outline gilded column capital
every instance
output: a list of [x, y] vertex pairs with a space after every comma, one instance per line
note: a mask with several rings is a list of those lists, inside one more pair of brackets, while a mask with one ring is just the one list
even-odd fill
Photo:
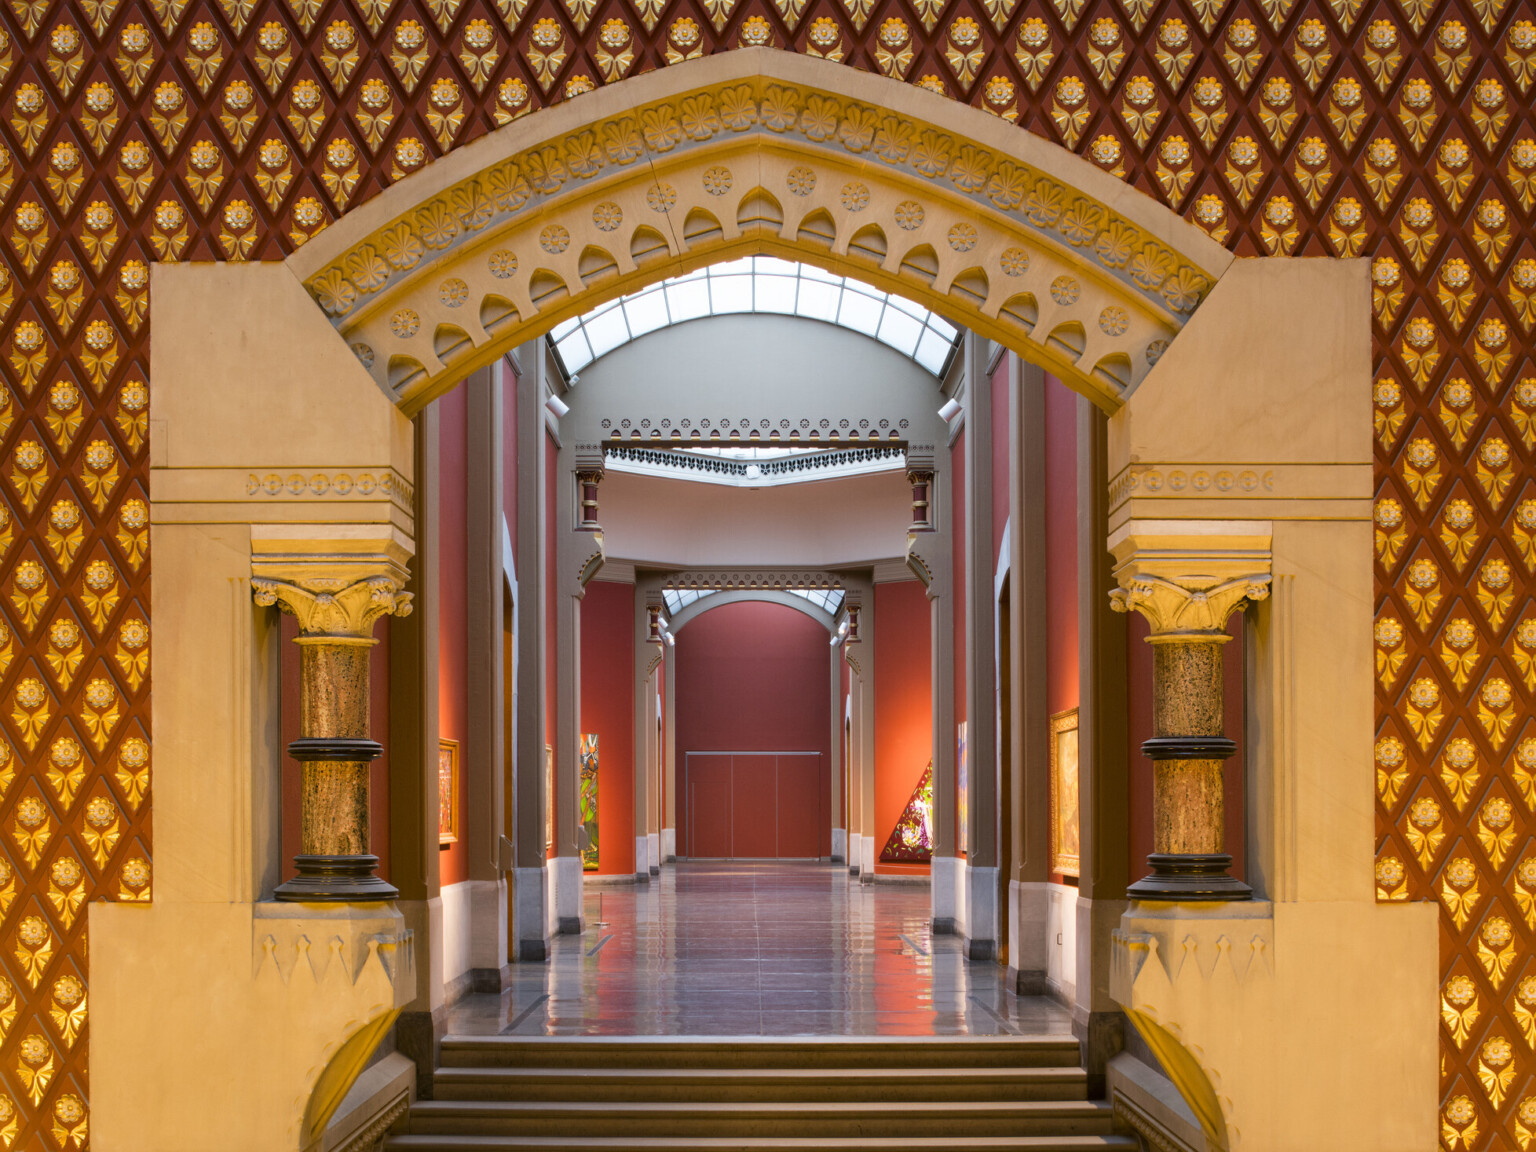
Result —
[[1245, 574], [1210, 586], [1200, 586], [1201, 576], [1181, 580], [1123, 570], [1117, 573], [1121, 587], [1110, 592], [1111, 609], [1120, 612], [1137, 611], [1148, 621], [1153, 636], [1223, 631], [1231, 614], [1269, 595], [1269, 573]]
[[254, 576], [251, 583], [256, 604], [263, 607], [276, 605], [298, 619], [301, 637], [370, 638], [374, 624], [379, 617], [387, 615], [407, 616], [411, 611], [413, 594], [401, 590], [403, 582], [393, 576], [377, 575], [349, 582], [343, 578], [321, 577], [289, 581]]
[[1114, 577], [1119, 587], [1110, 592], [1111, 607], [1118, 612], [1137, 611], [1148, 621], [1153, 637], [1222, 632], [1230, 616], [1248, 604], [1268, 597], [1272, 571], [1270, 523], [1245, 521], [1131, 521], [1114, 531], [1108, 545], [1116, 560]]

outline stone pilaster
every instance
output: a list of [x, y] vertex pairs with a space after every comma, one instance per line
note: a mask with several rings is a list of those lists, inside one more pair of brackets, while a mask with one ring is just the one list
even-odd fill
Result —
[[1153, 763], [1153, 813], [1154, 851], [1147, 859], [1152, 873], [1127, 889], [1132, 899], [1194, 901], [1248, 900], [1252, 890], [1229, 874], [1231, 856], [1224, 851], [1223, 762], [1236, 753], [1235, 743], [1223, 734], [1222, 646], [1230, 639], [1224, 628], [1230, 615], [1267, 596], [1271, 577], [1268, 526], [1246, 522], [1168, 522], [1132, 522], [1116, 532], [1110, 543], [1117, 562], [1110, 606], [1121, 612], [1137, 611], [1149, 621], [1154, 652], [1154, 736], [1141, 747]]
[[369, 737], [369, 650], [376, 642], [372, 635], [375, 622], [385, 615], [409, 615], [412, 595], [402, 591], [407, 574], [394, 559], [329, 556], [288, 557], [286, 563], [256, 559], [252, 587], [257, 606], [278, 606], [298, 619], [301, 656], [300, 735], [287, 750], [302, 765], [300, 853], [295, 857], [298, 875], [275, 890], [277, 900], [311, 902], [352, 902], [396, 899], [398, 891], [373, 873], [379, 859], [369, 852], [369, 763], [383, 753], [383, 747]]

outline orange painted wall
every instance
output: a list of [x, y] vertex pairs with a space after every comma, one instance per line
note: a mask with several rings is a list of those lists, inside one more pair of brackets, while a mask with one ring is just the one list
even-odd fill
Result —
[[[459, 743], [459, 786], [457, 828], [464, 828], [464, 758], [467, 733], [467, 637], [469, 625], [467, 607], [467, 390], [461, 386], [440, 400], [440, 454], [438, 604], [438, 700], [440, 737]], [[461, 831], [459, 840], [440, 847], [440, 884], [445, 887], [468, 879], [467, 842]]]
[[[1052, 376], [1046, 375], [1044, 405], [1045, 433], [1045, 521], [1047, 624], [1047, 708], [1052, 715], [1077, 707], [1080, 699], [1079, 674], [1077, 490], [1076, 395]], [[1053, 872], [1051, 880], [1076, 885], [1077, 879]]]
[[931, 633], [929, 601], [921, 584], [913, 580], [875, 585], [876, 659], [874, 673], [875, 703], [875, 778], [874, 821], [876, 872], [927, 872], [927, 865], [881, 864], [878, 859], [882, 847], [899, 819], [932, 754]]
[[[959, 727], [968, 717], [966, 696], [968, 683], [966, 610], [967, 606], [967, 533], [964, 477], [967, 432], [962, 431], [955, 439], [951, 448], [950, 468], [947, 476], [948, 506], [947, 513], [952, 543], [951, 615], [953, 632], [953, 693], [954, 727], [947, 737], [952, 747], [957, 747]], [[959, 804], [950, 804], [950, 809], [954, 814], [954, 834], [958, 836]], [[958, 855], [966, 857], [965, 845], [957, 842]]]
[[633, 874], [635, 870], [634, 829], [634, 585], [597, 580], [589, 584], [581, 604], [581, 732], [598, 736], [599, 768], [598, 784], [599, 874]]

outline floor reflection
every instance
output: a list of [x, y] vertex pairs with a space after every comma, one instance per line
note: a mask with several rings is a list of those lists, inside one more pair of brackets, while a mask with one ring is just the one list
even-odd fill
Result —
[[455, 1035], [928, 1035], [1069, 1034], [1068, 1012], [1050, 1000], [1015, 996], [1005, 985], [1005, 970], [992, 962], [970, 962], [960, 953], [958, 938], [930, 933], [927, 886], [861, 883], [830, 863], [680, 863], [646, 885], [587, 885], [584, 935], [557, 937], [549, 962], [514, 966], [514, 986], [500, 995], [478, 994], [461, 999], [449, 1012], [447, 1031]]

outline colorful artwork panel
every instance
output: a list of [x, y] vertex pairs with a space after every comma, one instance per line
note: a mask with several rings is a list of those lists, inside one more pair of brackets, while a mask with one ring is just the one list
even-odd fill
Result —
[[931, 762], [925, 769], [901, 817], [896, 824], [881, 853], [880, 860], [886, 863], [926, 863], [931, 861], [933, 850], [932, 814], [933, 806], [933, 773]]
[[598, 785], [599, 753], [598, 748], [598, 736], [594, 734], [583, 734], [580, 738], [579, 761], [580, 776], [579, 785], [579, 797], [581, 822], [586, 834], [586, 843], [582, 850], [583, 868], [589, 871], [599, 868]]

